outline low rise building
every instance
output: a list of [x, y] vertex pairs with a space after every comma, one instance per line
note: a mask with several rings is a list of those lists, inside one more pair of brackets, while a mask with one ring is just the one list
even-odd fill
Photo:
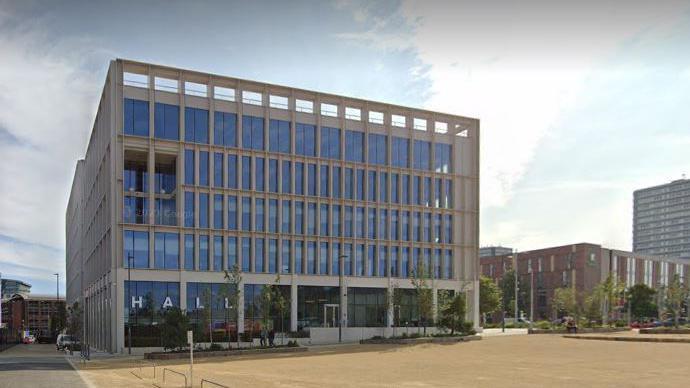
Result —
[[57, 300], [55, 296], [37, 295], [28, 295], [16, 294], [8, 298], [3, 298], [2, 303], [2, 322], [10, 337], [20, 337], [22, 333], [27, 331], [36, 336], [52, 336], [56, 334], [52, 332], [51, 321], [58, 318], [59, 314], [64, 313], [65, 309], [65, 300]]

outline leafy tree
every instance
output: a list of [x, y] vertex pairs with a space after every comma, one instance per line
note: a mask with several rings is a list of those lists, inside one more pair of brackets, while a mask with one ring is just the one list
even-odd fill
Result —
[[[272, 300], [273, 306], [278, 313], [280, 317], [280, 326], [281, 333], [285, 333], [284, 326], [283, 328], [285, 315], [288, 309], [288, 299], [284, 295], [280, 286], [280, 276], [278, 273], [274, 282], [276, 285], [273, 289], [274, 294]], [[284, 334], [281, 337], [281, 345], [284, 338]]]
[[466, 300], [466, 294], [463, 292], [459, 292], [447, 302], [443, 306], [440, 311], [439, 326], [450, 330], [452, 336], [457, 331], [463, 331], [465, 328], [464, 322], [467, 311]]
[[411, 281], [414, 287], [416, 294], [418, 306], [420, 323], [423, 325], [424, 335], [426, 335], [426, 331], [428, 320], [428, 318], [433, 316], [433, 291], [429, 284], [429, 275], [425, 269], [424, 263], [420, 263], [416, 271], [413, 271]]
[[655, 299], [656, 291], [644, 284], [636, 284], [628, 289], [627, 294], [627, 298], [629, 302], [630, 309], [630, 313], [633, 319], [637, 320], [648, 317], [655, 317], [657, 313], [657, 306], [654, 301]]
[[585, 297], [584, 304], [584, 315], [587, 320], [588, 326], [594, 322], [598, 322], [602, 317], [602, 294], [600, 289], [595, 288], [590, 294]]
[[269, 324], [271, 316], [271, 311], [275, 294], [273, 285], [269, 284], [266, 284], [262, 286], [260, 297], [261, 311], [261, 319], [262, 329], [270, 330]]
[[57, 303], [56, 306], [56, 312], [52, 313], [49, 317], [49, 329], [52, 334], [55, 335], [59, 334], [66, 326], [66, 312], [65, 308], [63, 304]]
[[72, 306], [68, 307], [68, 311], [67, 330], [68, 334], [74, 335], [81, 339], [82, 335], [82, 320], [83, 312], [81, 307], [78, 302], [74, 302]]
[[575, 316], [576, 320], [579, 319], [580, 311], [575, 290], [571, 287], [562, 287], [564, 288], [559, 288], [554, 291], [554, 296], [552, 302], [555, 317], [560, 317], [566, 315], [570, 316], [571, 315]]
[[493, 313], [501, 308], [502, 300], [501, 289], [495, 284], [493, 280], [485, 276], [481, 276], [480, 280], [479, 311], [483, 318], [487, 314]]
[[[228, 308], [235, 311], [236, 325], [236, 336], [238, 350], [240, 346], [239, 324], [240, 316], [240, 299], [241, 293], [242, 275], [238, 264], [234, 264], [230, 270], [224, 270], [224, 279], [225, 281], [223, 290], [226, 298], [228, 299]], [[228, 334], [228, 348], [230, 348], [230, 337]], [[227, 329], [227, 321], [226, 323], [226, 331]]]
[[613, 311], [617, 301], [621, 299], [625, 289], [623, 282], [618, 282], [614, 274], [610, 273], [605, 280], [595, 287], [594, 292], [598, 293], [598, 297], [601, 303], [601, 315], [603, 324], [607, 324], [612, 316], [614, 311]]
[[[507, 315], [514, 315], [515, 293], [515, 271], [512, 269], [505, 272], [499, 283], [499, 287], [501, 291], [503, 306], [502, 304], [503, 311], [506, 311]], [[526, 292], [528, 288], [524, 283], [520, 277], [518, 277], [518, 311], [526, 311], [526, 303], [527, 299]]]
[[160, 326], [161, 339], [162, 345], [165, 350], [177, 350], [187, 347], [187, 342], [186, 333], [189, 326], [189, 319], [184, 311], [177, 307], [169, 307], [163, 314], [163, 320]]
[[688, 299], [688, 287], [680, 282], [680, 277], [676, 272], [665, 290], [665, 312], [673, 317], [675, 327], [678, 328], [678, 321], [683, 303]]

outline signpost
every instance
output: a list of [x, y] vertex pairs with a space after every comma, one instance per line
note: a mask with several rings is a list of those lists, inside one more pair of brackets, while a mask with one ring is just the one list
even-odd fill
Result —
[[193, 333], [190, 329], [188, 332], [187, 330], [187, 341], [189, 345], [190, 349], [190, 378], [191, 386], [193, 386]]

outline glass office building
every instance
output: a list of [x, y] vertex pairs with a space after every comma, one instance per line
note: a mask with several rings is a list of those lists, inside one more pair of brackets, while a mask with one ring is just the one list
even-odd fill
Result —
[[[118, 59], [112, 62], [85, 158], [78, 162], [67, 212], [68, 301], [85, 300], [87, 311], [87, 341], [97, 348], [120, 353], [127, 344], [127, 327], [132, 325], [135, 346], [156, 346], [156, 326], [168, 306], [184, 309], [202, 337], [228, 328], [233, 332], [255, 331], [266, 314], [277, 331], [417, 325], [410, 277], [423, 271], [437, 292], [468, 292], [469, 318], [477, 323], [478, 175], [479, 123], [476, 119]], [[242, 271], [239, 318], [225, 306], [224, 297], [234, 292], [224, 284], [224, 272], [235, 266]], [[287, 312], [261, 311], [260, 294], [264, 284], [277, 284], [288, 302]], [[385, 295], [390, 288], [405, 295], [405, 319], [393, 316], [397, 306], [390, 306]]]

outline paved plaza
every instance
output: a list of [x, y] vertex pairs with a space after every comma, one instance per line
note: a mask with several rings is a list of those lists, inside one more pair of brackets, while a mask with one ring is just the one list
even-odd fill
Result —
[[[245, 356], [221, 361], [217, 359], [199, 360], [194, 369], [195, 386], [204, 378], [233, 387], [494, 387], [502, 386], [521, 387], [549, 386], [570, 387], [650, 386], [686, 387], [690, 378], [690, 344], [637, 343], [567, 339], [557, 335], [515, 335], [511, 336], [489, 336], [480, 341], [448, 345], [388, 346], [370, 345], [350, 345], [314, 347], [308, 353], [270, 356]], [[83, 376], [97, 386], [152, 387], [151, 382], [161, 383], [161, 365], [157, 369], [157, 380], [152, 380], [152, 368], [138, 369], [134, 359], [104, 359], [91, 362], [82, 372]], [[179, 362], [162, 365], [180, 372], [188, 372], [188, 365]], [[168, 374], [166, 386], [182, 385], [181, 379]]]
[[86, 388], [87, 386], [67, 360], [63, 352], [58, 352], [53, 344], [37, 344], [27, 345], [19, 344], [0, 353], [0, 388], [21, 388], [25, 387], [38, 388]]

